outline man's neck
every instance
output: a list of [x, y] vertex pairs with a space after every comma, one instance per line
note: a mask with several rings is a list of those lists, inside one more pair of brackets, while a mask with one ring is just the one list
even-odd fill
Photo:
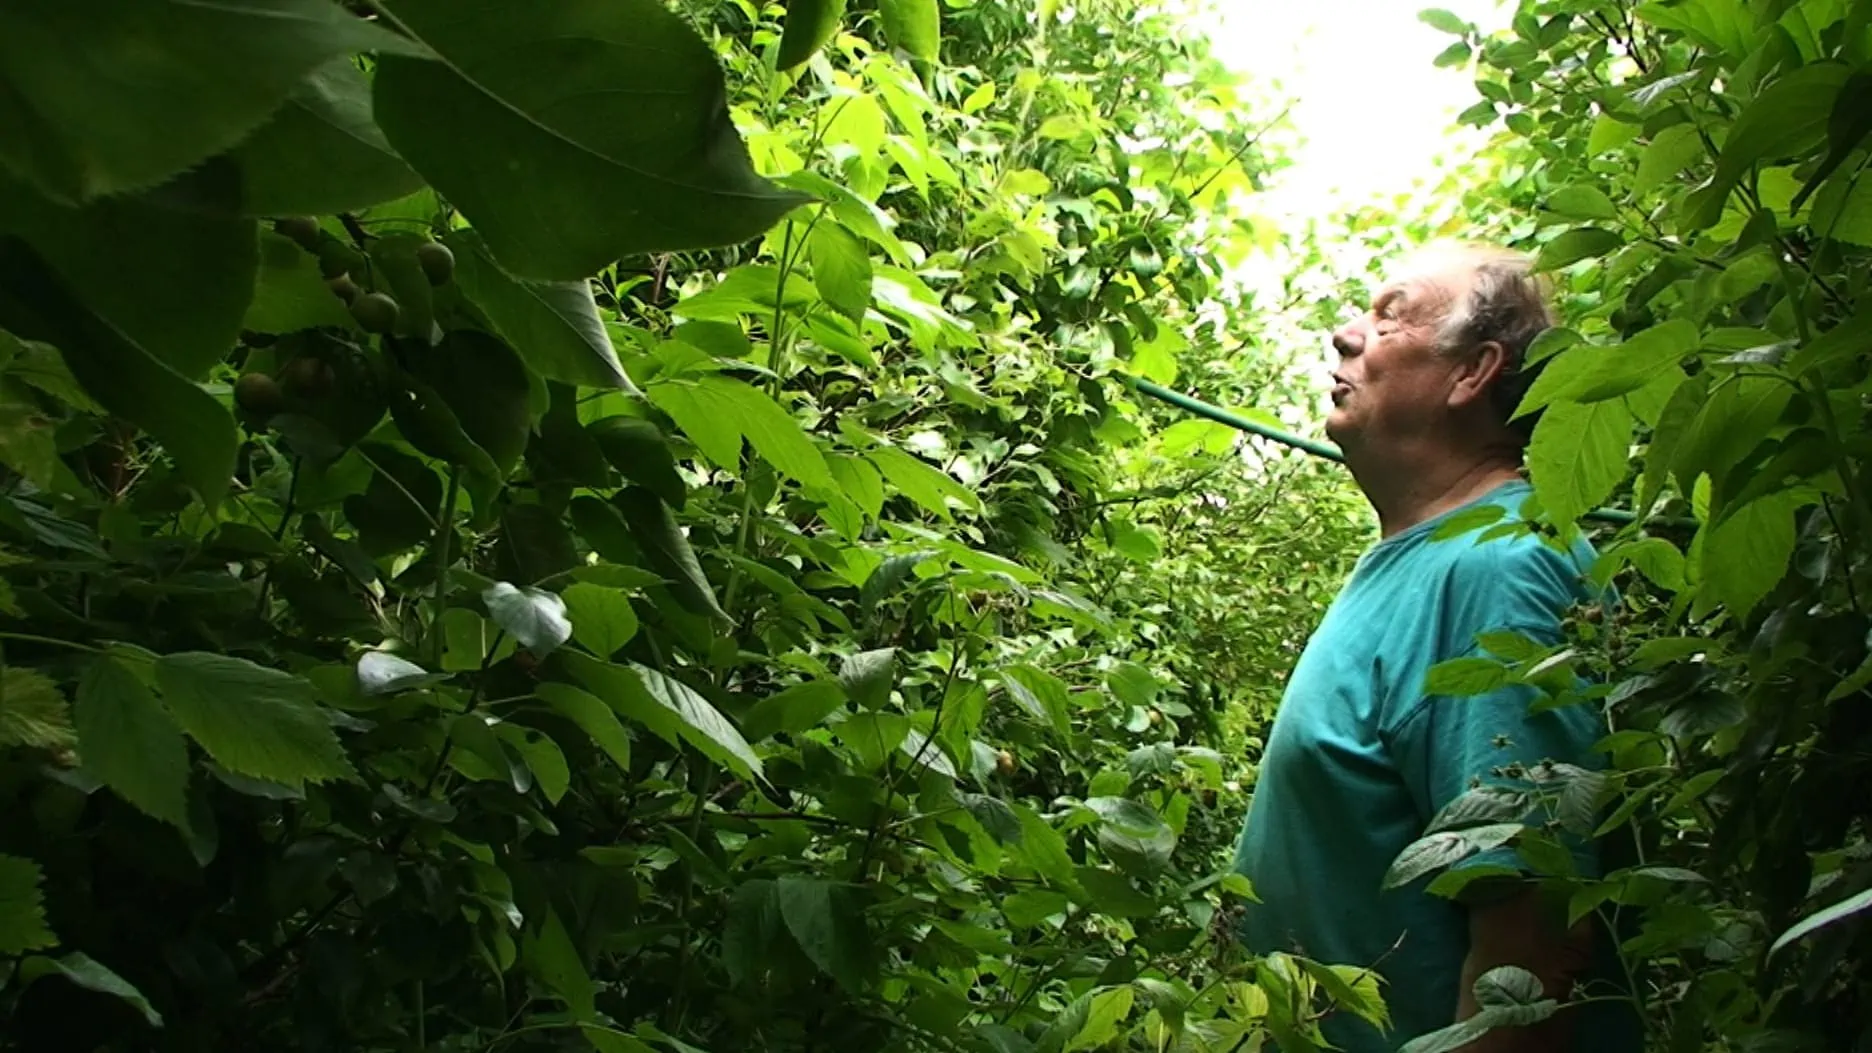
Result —
[[1378, 514], [1382, 537], [1388, 538], [1432, 518], [1462, 506], [1519, 477], [1520, 463], [1518, 456], [1508, 450], [1494, 449], [1457, 455], [1447, 451], [1396, 451], [1394, 456], [1358, 456], [1347, 450], [1347, 465]]

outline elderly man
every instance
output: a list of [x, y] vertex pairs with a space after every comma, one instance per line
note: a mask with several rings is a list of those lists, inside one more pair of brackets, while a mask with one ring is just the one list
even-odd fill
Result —
[[[1235, 862], [1262, 902], [1250, 905], [1244, 931], [1254, 952], [1290, 951], [1327, 963], [1373, 966], [1380, 975], [1393, 1026], [1388, 1035], [1342, 1012], [1327, 1018], [1326, 1038], [1351, 1053], [1387, 1050], [1473, 1014], [1472, 981], [1494, 966], [1516, 964], [1540, 976], [1551, 994], [1564, 997], [1587, 963], [1589, 931], [1566, 927], [1523, 881], [1477, 882], [1460, 904], [1426, 893], [1427, 878], [1390, 892], [1380, 889], [1386, 869], [1443, 806], [1505, 765], [1550, 759], [1594, 767], [1590, 746], [1605, 733], [1596, 713], [1581, 705], [1530, 716], [1526, 688], [1461, 699], [1427, 696], [1425, 672], [1442, 660], [1478, 653], [1477, 634], [1507, 630], [1556, 641], [1564, 609], [1585, 597], [1583, 577], [1594, 551], [1582, 540], [1569, 556], [1529, 535], [1433, 541], [1439, 523], [1486, 502], [1500, 504], [1512, 519], [1531, 489], [1521, 476], [1526, 421], [1509, 421], [1525, 387], [1521, 356], [1552, 319], [1539, 286], [1520, 256], [1493, 249], [1457, 245], [1423, 253], [1332, 339], [1338, 355], [1327, 428], [1380, 520], [1381, 538], [1360, 560], [1294, 668], [1269, 739]], [[1468, 1050], [1612, 1049], [1569, 1010], [1541, 1027], [1496, 1030]], [[1511, 848], [1487, 855], [1488, 863], [1516, 865]]]

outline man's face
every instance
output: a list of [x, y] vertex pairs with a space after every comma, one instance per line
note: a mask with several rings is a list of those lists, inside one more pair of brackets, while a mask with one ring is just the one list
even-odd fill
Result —
[[1418, 434], [1434, 426], [1447, 410], [1458, 363], [1436, 351], [1437, 329], [1469, 276], [1463, 268], [1448, 268], [1384, 285], [1366, 313], [1340, 327], [1331, 338], [1338, 357], [1331, 394], [1333, 407], [1326, 420], [1326, 432], [1343, 447], [1350, 443], [1371, 443]]

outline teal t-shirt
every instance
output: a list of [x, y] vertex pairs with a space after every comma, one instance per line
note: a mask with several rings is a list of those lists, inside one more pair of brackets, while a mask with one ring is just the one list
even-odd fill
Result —
[[[1528, 715], [1533, 690], [1523, 687], [1460, 699], [1424, 695], [1426, 671], [1445, 659], [1480, 653], [1478, 633], [1515, 630], [1545, 642], [1557, 642], [1563, 610], [1589, 594], [1585, 579], [1596, 553], [1582, 538], [1568, 554], [1525, 532], [1477, 543], [1476, 531], [1447, 541], [1430, 535], [1460, 508], [1385, 539], [1364, 554], [1294, 667], [1267, 742], [1235, 862], [1261, 902], [1248, 905], [1243, 934], [1254, 953], [1288, 952], [1330, 963], [1377, 967], [1393, 1026], [1388, 1035], [1343, 1012], [1327, 1017], [1325, 1037], [1349, 1053], [1377, 1053], [1453, 1023], [1468, 937], [1465, 907], [1423, 891], [1431, 877], [1385, 892], [1381, 879], [1401, 850], [1421, 836], [1438, 809], [1505, 764], [1551, 760], [1599, 768], [1591, 746], [1606, 734], [1600, 715], [1588, 704]], [[1516, 479], [1469, 505], [1497, 501], [1514, 518], [1531, 487]], [[1514, 864], [1511, 848], [1486, 860]]]

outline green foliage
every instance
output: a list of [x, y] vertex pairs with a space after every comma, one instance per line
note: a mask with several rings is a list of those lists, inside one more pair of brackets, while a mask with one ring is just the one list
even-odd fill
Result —
[[[1603, 773], [1547, 765], [1516, 773], [1540, 811], [1532, 821], [1474, 801], [1457, 820], [1510, 824], [1516, 849], [1580, 918], [1595, 916], [1616, 941], [1631, 984], [1615, 993], [1641, 1008], [1651, 1048], [1841, 1048], [1864, 1042], [1868, 1006], [1865, 929], [1855, 922], [1872, 884], [1863, 794], [1872, 724], [1866, 720], [1872, 506], [1865, 488], [1867, 410], [1872, 392], [1864, 318], [1872, 277], [1859, 191], [1872, 153], [1864, 66], [1872, 51], [1863, 5], [1690, 1], [1672, 4], [1521, 3], [1511, 31], [1479, 41], [1477, 85], [1502, 129], [1491, 149], [1492, 176], [1470, 193], [1471, 212], [1536, 255], [1556, 284], [1566, 329], [1542, 346], [1545, 363], [1521, 410], [1541, 409], [1529, 461], [1545, 528], [1565, 533], [1596, 502], [1631, 502], [1638, 521], [1600, 534], [1600, 581], [1616, 586], [1615, 599], [1577, 611], [1562, 646], [1486, 644], [1501, 663], [1464, 659], [1431, 673], [1451, 689], [1525, 683], [1541, 697], [1535, 707], [1594, 705], [1612, 726]], [[1465, 858], [1470, 827], [1433, 832], [1398, 860], [1409, 873]], [[1576, 876], [1553, 831], [1605, 834], [1606, 874]], [[1470, 1022], [1411, 1048], [1450, 1049], [1476, 1035]], [[1454, 872], [1432, 885], [1456, 893]]]
[[[1238, 400], [1285, 369], [1271, 351], [1238, 359], [1219, 334], [1233, 202], [1273, 160], [1255, 147], [1251, 100], [1165, 12], [1113, 0], [1058, 18], [1053, 4], [574, 4], [31, 4], [0, 16], [0, 124], [0, 380], [0, 792], [11, 817], [0, 843], [0, 1049], [981, 1049], [1224, 1048], [1265, 1035], [1309, 1036], [1336, 999], [1382, 1018], [1372, 978], [1290, 958], [1266, 971], [1234, 945], [1226, 865], [1268, 682], [1366, 526], [1342, 481], [1278, 457], [1267, 480], [1243, 470], [1227, 435], [1189, 442], [1128, 390], [1126, 373], [1190, 377]], [[1300, 552], [1314, 577], [1269, 573]]]

